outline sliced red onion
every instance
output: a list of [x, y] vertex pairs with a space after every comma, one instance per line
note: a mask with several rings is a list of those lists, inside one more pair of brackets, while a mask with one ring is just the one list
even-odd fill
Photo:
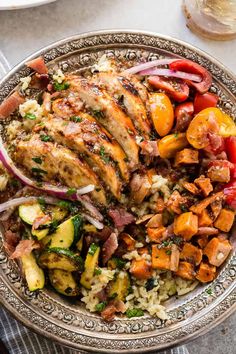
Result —
[[202, 77], [200, 75], [188, 73], [180, 71], [176, 71], [168, 69], [156, 68], [150, 68], [152, 69], [143, 70], [139, 72], [139, 75], [144, 75], [142, 76], [150, 75], [154, 75], [170, 77], [174, 77], [192, 81], [196, 82], [200, 82], [202, 81]]
[[123, 72], [123, 74], [135, 74], [140, 72], [141, 71], [158, 66], [163, 65], [169, 64], [179, 59], [177, 59], [163, 58], [165, 59], [160, 59], [146, 62], [135, 66], [128, 69]]
[[30, 204], [38, 201], [38, 197], [30, 196], [32, 197], [22, 197], [13, 199], [1, 204], [0, 205], [0, 213], [6, 210], [17, 207], [18, 206], [24, 204]]
[[102, 215], [94, 205], [93, 206], [88, 197], [86, 196], [81, 196], [77, 195], [77, 200], [92, 214], [96, 219], [100, 221], [103, 220], [103, 216]]
[[78, 191], [77, 189], [77, 193], [80, 195], [86, 194], [90, 192], [94, 191], [95, 187], [95, 186], [91, 184], [89, 185], [88, 185], [79, 189]]
[[101, 230], [105, 227], [104, 226], [101, 222], [86, 214], [82, 214], [82, 216], [94, 226], [99, 230]]

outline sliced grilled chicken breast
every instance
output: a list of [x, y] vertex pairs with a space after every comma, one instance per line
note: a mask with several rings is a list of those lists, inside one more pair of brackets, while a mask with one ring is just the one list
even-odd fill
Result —
[[69, 76], [65, 79], [70, 85], [70, 89], [75, 90], [78, 94], [79, 98], [84, 102], [87, 108], [91, 110], [93, 116], [95, 116], [103, 126], [107, 129], [123, 148], [129, 160], [130, 167], [133, 169], [137, 168], [139, 161], [139, 157], [138, 155], [139, 149], [136, 143], [135, 138], [137, 133], [131, 120], [122, 110], [111, 96], [105, 91], [94, 84], [90, 83], [85, 79], [73, 76]]
[[111, 96], [117, 96], [122, 99], [122, 102], [138, 133], [140, 135], [148, 141], [151, 130], [150, 122], [147, 116], [145, 107], [140, 97], [139, 96], [138, 92], [132, 84], [128, 79], [118, 75], [110, 73], [102, 73], [102, 72], [93, 77], [93, 82], [101, 87], [106, 89]]
[[125, 76], [132, 84], [138, 93], [140, 97], [144, 104], [146, 104], [148, 97], [148, 91], [145, 85], [142, 83], [140, 81], [135, 75], [125, 75]]
[[[53, 102], [53, 112], [58, 116], [64, 118], [69, 118], [73, 121], [78, 123], [75, 125], [70, 123], [66, 129], [67, 131], [71, 128], [73, 134], [73, 128], [75, 132], [80, 133], [85, 137], [85, 141], [88, 146], [90, 142], [89, 139], [91, 135], [91, 141], [93, 145], [94, 139], [93, 134], [97, 135], [96, 136], [96, 148], [100, 150], [100, 149], [104, 150], [104, 154], [105, 154], [111, 158], [111, 161], [114, 161], [117, 166], [122, 177], [126, 182], [129, 180], [129, 172], [126, 155], [121, 147], [117, 142], [106, 129], [102, 127], [102, 125], [97, 122], [95, 118], [90, 115], [86, 113], [73, 110], [68, 116], [68, 103], [63, 99], [58, 99]], [[68, 123], [64, 123], [64, 125]]]
[[[92, 122], [87, 119], [86, 115], [81, 116], [81, 123], [69, 122], [59, 117], [54, 117], [48, 118], [45, 122], [45, 126], [52, 137], [59, 143], [72, 149], [78, 153], [83, 157], [90, 167], [103, 181], [105, 185], [118, 200], [120, 197], [122, 187], [122, 183], [116, 164], [109, 154], [107, 153], [109, 146], [108, 141], [105, 145], [105, 135], [99, 130], [97, 125], [92, 120]], [[122, 150], [118, 152], [121, 153], [123, 162], [125, 156]], [[86, 131], [82, 130], [86, 125]], [[120, 155], [116, 156], [117, 160]]]
[[80, 188], [91, 184], [95, 185], [95, 190], [91, 194], [92, 198], [98, 202], [106, 205], [106, 199], [105, 192], [94, 172], [89, 167], [86, 163], [81, 161], [74, 153], [65, 147], [48, 142], [41, 141], [39, 135], [35, 135], [28, 141], [19, 141], [14, 155], [15, 160], [32, 174], [37, 177], [39, 177], [45, 181], [49, 181], [53, 180], [58, 181], [71, 188]]

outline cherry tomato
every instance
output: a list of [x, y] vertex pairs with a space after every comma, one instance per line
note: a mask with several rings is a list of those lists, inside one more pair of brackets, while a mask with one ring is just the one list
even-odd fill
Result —
[[162, 93], [152, 93], [154, 94], [150, 94], [149, 100], [149, 104], [151, 116], [154, 126], [157, 132], [160, 136], [164, 136], [168, 134], [172, 128], [173, 127], [174, 119], [174, 112], [173, 107], [169, 98], [166, 94]]
[[177, 106], [176, 105], [175, 112], [175, 117], [178, 119], [180, 116], [188, 114], [188, 115], [192, 116], [194, 112], [194, 107], [192, 102], [186, 102], [181, 104]]
[[236, 137], [229, 137], [225, 139], [225, 147], [226, 151], [229, 161], [235, 164], [236, 164]]
[[159, 151], [161, 159], [162, 158], [171, 158], [175, 156], [176, 152], [177, 152], [183, 149], [187, 146], [188, 146], [188, 142], [186, 138], [186, 134], [184, 133], [177, 133], [175, 134], [171, 134], [166, 136], [159, 141], [158, 146]]
[[219, 97], [213, 93], [207, 92], [203, 94], [196, 93], [194, 100], [194, 113], [196, 114], [200, 112], [202, 110], [206, 108], [212, 107], [216, 107]]
[[173, 80], [171, 79], [164, 78], [157, 76], [149, 76], [148, 78], [148, 82], [153, 86], [158, 89], [161, 89], [168, 93], [174, 100], [178, 102], [182, 102], [186, 100], [188, 98], [189, 94], [189, 88], [187, 84], [183, 81], [180, 79]]
[[233, 170], [235, 167], [235, 165], [229, 161], [227, 160], [215, 160], [211, 161], [208, 165], [208, 167], [216, 166], [221, 167], [227, 167], [231, 170]]
[[236, 208], [236, 180], [233, 180], [224, 186], [225, 202], [229, 205], [234, 208]]
[[216, 155], [221, 153], [221, 152], [225, 151], [225, 139], [223, 137], [217, 136], [217, 139], [220, 140], [220, 143], [218, 147], [216, 149], [211, 143], [210, 141], [210, 145], [205, 148], [205, 150]]
[[222, 112], [222, 115], [219, 115], [217, 123], [219, 124], [219, 134], [224, 137], [236, 136], [236, 126], [232, 118], [228, 115]]
[[198, 92], [203, 93], [207, 92], [209, 89], [212, 83], [212, 77], [210, 73], [203, 67], [196, 63], [190, 60], [184, 59], [182, 59], [175, 61], [169, 65], [170, 70], [181, 71], [200, 75], [202, 77], [202, 81], [198, 83], [188, 80], [186, 80], [187, 83], [195, 88]]

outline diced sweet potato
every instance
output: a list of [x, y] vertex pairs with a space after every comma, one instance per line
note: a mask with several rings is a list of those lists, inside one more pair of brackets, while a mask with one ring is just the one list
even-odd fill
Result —
[[174, 231], [175, 235], [179, 235], [183, 237], [186, 241], [190, 240], [192, 237], [192, 236], [196, 234], [198, 230], [198, 217], [191, 212], [187, 212], [180, 215], [176, 218], [175, 217], [174, 226]]
[[175, 274], [180, 277], [189, 280], [193, 280], [195, 276], [195, 273], [193, 264], [186, 262], [181, 261], [180, 263], [179, 261], [179, 266], [177, 272]]
[[206, 176], [201, 175], [200, 177], [194, 180], [194, 183], [200, 188], [202, 192], [205, 197], [209, 195], [213, 190], [213, 187], [209, 178], [204, 177]]
[[139, 259], [141, 260], [132, 260], [131, 269], [130, 267], [130, 272], [135, 278], [140, 279], [149, 279], [152, 275], [152, 271], [151, 264], [149, 264], [147, 260], [143, 259]]
[[219, 192], [214, 194], [213, 195], [206, 198], [200, 202], [195, 205], [191, 206], [190, 210], [195, 213], [195, 214], [200, 215], [204, 209], [208, 207], [209, 205], [215, 201], [219, 201], [223, 199], [224, 197], [224, 192], [222, 191]]
[[180, 259], [194, 264], [198, 266], [201, 262], [202, 258], [202, 250], [195, 246], [190, 243], [185, 243], [185, 244], [180, 254]]
[[207, 174], [211, 181], [215, 182], [228, 183], [230, 180], [230, 168], [226, 166], [211, 166], [208, 171]]
[[231, 243], [227, 240], [222, 240], [218, 238], [214, 237], [214, 238], [210, 240], [206, 246], [203, 251], [203, 254], [207, 256], [210, 264], [218, 267], [225, 261], [229, 254], [232, 248]]
[[135, 243], [136, 243], [135, 239], [128, 234], [126, 233], [122, 233], [120, 236], [120, 237], [124, 242], [126, 245], [128, 251], [131, 251], [135, 249]]
[[146, 225], [147, 227], [156, 228], [163, 226], [162, 221], [162, 214], [158, 214], [154, 215], [151, 219], [150, 218], [147, 224]]
[[186, 203], [186, 198], [181, 196], [179, 192], [175, 190], [171, 195], [166, 204], [167, 208], [177, 214], [181, 214], [182, 210], [181, 211], [181, 206], [184, 206]]
[[196, 275], [196, 280], [197, 278], [200, 282], [204, 283], [213, 281], [216, 275], [216, 267], [203, 262], [201, 263]]
[[200, 193], [200, 191], [194, 183], [191, 183], [186, 181], [182, 183], [183, 187], [191, 193], [191, 194], [196, 195]]
[[183, 164], [198, 164], [199, 162], [198, 155], [199, 155], [198, 151], [193, 149], [186, 148], [176, 153], [175, 158], [175, 166], [177, 166]]
[[214, 226], [224, 232], [229, 232], [234, 222], [235, 213], [231, 210], [226, 209], [222, 209], [219, 215], [214, 224]]
[[155, 203], [151, 206], [151, 209], [157, 213], [162, 213], [165, 208], [165, 204], [163, 199], [162, 198], [158, 198]]
[[198, 226], [201, 227], [206, 227], [212, 225], [212, 221], [213, 222], [207, 210], [205, 208], [199, 216], [198, 221]]
[[196, 241], [198, 245], [199, 245], [201, 249], [205, 248], [206, 244], [207, 246], [208, 240], [208, 236], [206, 235], [199, 235], [201, 236], [197, 236]]
[[147, 230], [148, 236], [151, 242], [161, 243], [163, 239], [163, 233], [164, 233], [166, 229], [163, 225], [162, 227], [156, 228], [147, 228]]
[[158, 246], [156, 245], [152, 245], [152, 268], [155, 269], [166, 269], [170, 270], [170, 265], [171, 249], [169, 248], [158, 248]]

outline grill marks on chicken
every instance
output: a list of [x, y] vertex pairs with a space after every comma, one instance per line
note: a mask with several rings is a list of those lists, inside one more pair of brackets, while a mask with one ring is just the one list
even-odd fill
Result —
[[136, 130], [131, 120], [122, 110], [112, 97], [104, 90], [92, 83], [90, 83], [85, 79], [74, 76], [68, 76], [67, 81], [70, 85], [70, 89], [76, 92], [85, 105], [85, 108], [90, 110], [93, 116], [106, 128], [122, 147], [126, 154], [129, 160], [130, 169], [136, 169], [139, 163], [139, 157], [138, 155], [139, 149], [136, 143], [135, 136], [138, 135]]
[[50, 181], [54, 180], [58, 183], [58, 180], [65, 185], [71, 188], [80, 188], [91, 184], [95, 185], [95, 190], [91, 194], [94, 200], [102, 204], [106, 204], [106, 199], [105, 192], [96, 175], [89, 167], [87, 163], [83, 162], [77, 157], [75, 153], [64, 147], [50, 142], [45, 142], [41, 141], [39, 136], [35, 134], [29, 141], [19, 141], [16, 148], [14, 155], [16, 161], [32, 174], [37, 177], [45, 181]]
[[122, 187], [122, 181], [119, 175], [116, 161], [120, 160], [119, 167], [120, 165], [127, 181], [128, 177], [128, 171], [124, 161], [125, 155], [123, 151], [119, 147], [115, 141], [113, 149], [113, 143], [109, 141], [109, 139], [105, 133], [99, 130], [95, 120], [85, 113], [81, 113], [81, 122], [79, 123], [69, 122], [59, 117], [53, 117], [53, 116], [45, 121], [45, 126], [51, 136], [59, 143], [73, 150], [77, 153], [87, 162], [90, 167], [100, 178], [115, 197], [119, 200]]
[[101, 87], [106, 89], [109, 94], [116, 97], [121, 100], [138, 133], [140, 135], [145, 139], [148, 140], [151, 132], [151, 127], [150, 122], [147, 117], [146, 109], [136, 89], [131, 82], [127, 79], [121, 76], [117, 76], [116, 74], [108, 73], [100, 73], [93, 77], [93, 82]]

